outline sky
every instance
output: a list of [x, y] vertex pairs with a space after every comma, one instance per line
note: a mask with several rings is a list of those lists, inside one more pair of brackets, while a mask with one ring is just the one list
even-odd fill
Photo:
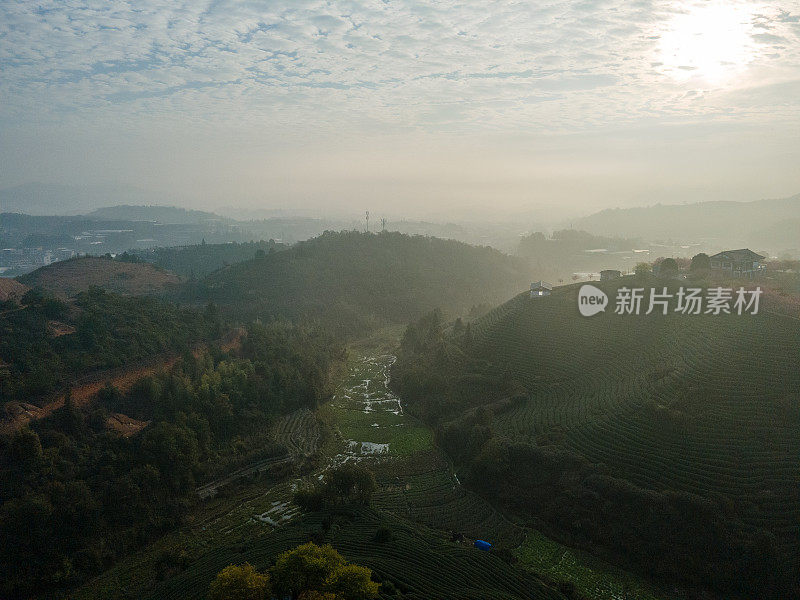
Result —
[[305, 1], [47, 0], [32, 2], [0, 0], [0, 188], [31, 182], [133, 186], [147, 191], [156, 202], [210, 209], [226, 206], [356, 212], [407, 218], [516, 218], [519, 214], [553, 218], [591, 212], [607, 207], [790, 196], [800, 189], [800, 0], [761, 2], [607, 0], [517, 2], [358, 0]]

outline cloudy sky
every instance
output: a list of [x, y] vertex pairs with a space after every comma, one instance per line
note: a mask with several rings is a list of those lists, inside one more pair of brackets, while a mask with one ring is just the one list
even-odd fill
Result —
[[362, 211], [409, 216], [537, 214], [560, 215], [605, 207], [718, 199], [746, 200], [800, 193], [800, 0], [776, 0], [771, 2], [608, 0], [518, 2], [503, 0], [485, 2], [385, 0], [316, 1], [38, 0], [34, 2], [0, 0], [0, 188], [30, 182], [133, 185], [152, 192], [154, 198], [208, 208], [230, 205]]

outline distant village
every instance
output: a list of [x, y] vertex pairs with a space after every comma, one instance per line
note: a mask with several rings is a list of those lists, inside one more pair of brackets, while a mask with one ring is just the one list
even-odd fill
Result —
[[[638, 264], [633, 270], [627, 272], [617, 269], [604, 269], [596, 273], [574, 273], [572, 281], [593, 280], [608, 281], [618, 279], [626, 275], [649, 273], [657, 277], [667, 279], [688, 279], [692, 273], [699, 273], [727, 277], [747, 279], [755, 279], [766, 275], [768, 266], [767, 256], [755, 252], [748, 248], [725, 250], [709, 256], [704, 253], [697, 254], [692, 259], [682, 258], [664, 258], [656, 260], [652, 264], [643, 262]], [[551, 295], [554, 285], [541, 280], [530, 283], [530, 298], [537, 298]], [[775, 265], [778, 272], [791, 273], [796, 271], [797, 264], [784, 264], [778, 261]], [[788, 263], [800, 263], [800, 261], [782, 261]]]

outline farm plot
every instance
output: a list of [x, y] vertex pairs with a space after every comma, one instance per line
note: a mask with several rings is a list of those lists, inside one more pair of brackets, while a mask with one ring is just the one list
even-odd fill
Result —
[[[143, 599], [203, 599], [213, 576], [228, 564], [248, 562], [264, 570], [281, 552], [312, 539], [332, 544], [349, 560], [372, 568], [378, 579], [386, 583], [381, 592], [382, 598], [394, 598], [398, 590], [406, 600], [439, 599], [563, 599], [562, 595], [535, 575], [535, 570], [509, 564], [493, 553], [480, 552], [471, 546], [471, 539], [489, 539], [499, 548], [515, 548], [525, 540], [529, 531], [508, 520], [487, 501], [462, 487], [445, 456], [434, 446], [430, 431], [404, 411], [399, 401], [387, 390], [388, 369], [394, 359], [390, 354], [366, 353], [352, 360], [349, 372], [332, 401], [319, 410], [340, 434], [321, 449], [329, 458], [310, 478], [320, 478], [326, 469], [346, 461], [361, 461], [375, 473], [378, 485], [371, 508], [302, 515], [290, 499], [299, 479], [273, 485], [261, 479], [249, 484], [247, 479], [203, 503], [186, 527], [167, 536], [147, 550], [127, 559], [75, 594], [76, 600], [121, 597], [120, 589]], [[293, 454], [316, 449], [317, 421], [312, 413], [298, 412], [276, 423], [275, 432], [282, 443], [294, 449]], [[162, 555], [185, 554], [187, 563], [181, 570], [157, 577]], [[390, 530], [389, 540], [376, 541], [378, 528]], [[453, 532], [461, 535], [462, 543], [451, 542]], [[611, 600], [613, 595], [596, 597]]]
[[776, 544], [796, 569], [800, 567], [800, 367], [800, 321], [768, 313], [740, 316], [675, 315], [627, 316], [600, 314], [591, 318], [580, 317], [573, 297], [555, 294], [548, 298], [515, 304], [483, 334], [481, 353], [489, 360], [506, 366], [530, 391], [530, 400], [495, 417], [494, 426], [505, 436], [542, 445], [558, 444], [595, 463], [605, 464], [613, 474], [648, 489], [685, 491], [731, 503], [745, 524], [770, 530], [776, 537]]
[[[480, 599], [513, 600], [522, 599], [561, 600], [563, 596], [534, 576], [503, 561], [494, 555], [451, 544], [441, 534], [423, 527], [368, 509], [336, 514], [333, 525], [320, 541], [331, 544], [349, 560], [370, 567], [383, 583], [381, 597], [386, 598], [396, 597], [398, 590], [406, 600], [440, 599]], [[190, 600], [203, 598], [213, 575], [228, 564], [248, 562], [261, 569], [268, 568], [277, 554], [323, 533], [321, 514], [312, 514], [299, 519], [267, 536], [259, 538], [250, 544], [220, 547], [208, 553], [181, 574], [155, 587], [145, 598]], [[374, 541], [377, 530], [382, 527], [391, 531], [391, 538], [379, 543]]]
[[387, 454], [393, 458], [409, 455], [432, 447], [432, 434], [428, 428], [405, 415], [399, 400], [388, 388], [388, 370], [395, 358], [390, 355], [367, 356], [354, 360], [347, 378], [338, 391], [334, 400], [323, 408], [337, 425], [344, 445], [341, 458], [359, 458]]
[[339, 429], [343, 446], [332, 462], [351, 460], [366, 461], [376, 475], [379, 485], [374, 501], [376, 507], [413, 521], [448, 532], [459, 533], [470, 539], [489, 538], [496, 544], [513, 548], [524, 540], [524, 530], [507, 520], [485, 500], [463, 488], [446, 460], [434, 446], [430, 429], [404, 412], [399, 399], [388, 389], [389, 369], [394, 360], [392, 355], [367, 355], [354, 361], [348, 378], [333, 401], [326, 408]]

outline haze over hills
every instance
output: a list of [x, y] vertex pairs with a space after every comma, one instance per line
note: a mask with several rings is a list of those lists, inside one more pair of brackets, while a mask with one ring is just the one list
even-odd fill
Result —
[[298, 244], [284, 251], [272, 253], [228, 267], [210, 275], [197, 288], [198, 299], [209, 300], [248, 318], [315, 317], [327, 322], [342, 332], [360, 330], [376, 323], [403, 323], [437, 307], [456, 312], [468, 311], [474, 305], [495, 302], [528, 285], [530, 275], [524, 262], [489, 248], [474, 247], [460, 242], [389, 232], [374, 234], [354, 232], [327, 232], [321, 236]]
[[[273, 242], [207, 244], [57, 262], [20, 278], [36, 290], [23, 302], [6, 302], [0, 316], [0, 397], [3, 401], [0, 476], [32, 486], [3, 488], [0, 533], [24, 550], [4, 549], [0, 581], [12, 598], [42, 597], [86, 583], [75, 598], [101, 600], [121, 594], [202, 600], [217, 570], [246, 559], [266, 569], [279, 553], [312, 537], [377, 570], [386, 586], [380, 598], [559, 598], [620, 598], [671, 600], [650, 587], [699, 591], [689, 598], [779, 598], [798, 562], [797, 435], [797, 321], [768, 314], [745, 316], [579, 317], [571, 286], [536, 301], [518, 293], [534, 278], [529, 267], [574, 258], [591, 245], [628, 248], [638, 240], [601, 238], [569, 230], [554, 236], [525, 237], [525, 258], [449, 240], [390, 232], [330, 232], [289, 247]], [[371, 505], [304, 505], [297, 486], [321, 481], [341, 463], [367, 466], [376, 477], [375, 499]], [[65, 559], [76, 566], [68, 583], [53, 575]], [[471, 546], [478, 538], [496, 544], [487, 555]], [[590, 567], [569, 548], [591, 551]], [[628, 281], [597, 283], [609, 292]], [[25, 456], [24, 467], [2, 457]], [[61, 515], [74, 502], [78, 516]], [[399, 330], [412, 322], [398, 348]], [[421, 544], [426, 567], [418, 570]], [[176, 268], [188, 281], [162, 268]]]
[[0, 213], [22, 213], [32, 215], [74, 215], [83, 214], [105, 206], [121, 204], [146, 204], [150, 195], [142, 190], [128, 186], [112, 185], [67, 185], [52, 183], [34, 182], [0, 189]]
[[0, 600], [800, 600], [800, 0], [687, 0], [525, 3], [359, 1], [38, 2], [0, 1]]
[[702, 241], [710, 246], [744, 247], [748, 245], [766, 246], [774, 252], [800, 248], [800, 228], [797, 223], [800, 212], [800, 194], [786, 198], [761, 200], [750, 202], [706, 202], [691, 204], [658, 205], [638, 208], [609, 209], [572, 221], [573, 226], [596, 234], [618, 236], [635, 236], [650, 240]]
[[99, 208], [85, 215], [87, 218], [99, 220], [134, 221], [153, 221], [168, 224], [200, 224], [215, 221], [231, 222], [232, 220], [210, 212], [186, 209], [174, 206], [148, 205], [127, 205], [123, 204]]
[[[701, 242], [713, 247], [754, 245], [766, 247], [773, 252], [797, 249], [800, 245], [800, 229], [797, 216], [800, 212], [800, 194], [786, 198], [757, 200], [748, 202], [721, 201], [686, 204], [665, 204], [628, 208], [610, 208], [565, 222], [545, 222], [519, 209], [513, 218], [499, 216], [495, 221], [478, 223], [451, 217], [445, 222], [417, 220], [412, 213], [405, 218], [389, 218], [386, 223], [387, 229], [412, 234], [426, 234], [478, 244], [488, 244], [506, 251], [513, 251], [519, 235], [533, 231], [548, 231], [566, 226], [600, 235], [637, 238], [647, 241]], [[35, 183], [0, 190], [0, 213], [21, 213], [31, 215], [83, 215], [86, 219], [101, 221], [148, 221], [169, 224], [197, 225], [224, 224], [247, 230], [253, 239], [284, 238], [295, 241], [315, 236], [325, 230], [365, 229], [364, 213], [342, 211], [327, 217], [313, 210], [259, 209], [235, 211], [223, 210], [234, 218], [211, 212], [181, 207], [161, 202], [141, 190], [112, 186], [88, 188]], [[380, 214], [373, 214], [371, 230], [378, 231], [382, 228]]]

